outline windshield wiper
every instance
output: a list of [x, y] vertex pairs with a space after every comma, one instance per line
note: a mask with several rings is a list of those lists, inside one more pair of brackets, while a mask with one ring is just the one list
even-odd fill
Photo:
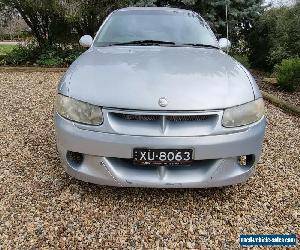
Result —
[[175, 43], [170, 41], [153, 40], [133, 40], [135, 41], [131, 41], [119, 43], [113, 43], [109, 44], [109, 46], [122, 45], [141, 45], [145, 46], [150, 45], [175, 45]]
[[200, 47], [213, 48], [220, 49], [216, 46], [207, 44], [202, 44], [198, 43], [200, 44], [196, 43], [186, 43], [181, 45], [185, 46]]

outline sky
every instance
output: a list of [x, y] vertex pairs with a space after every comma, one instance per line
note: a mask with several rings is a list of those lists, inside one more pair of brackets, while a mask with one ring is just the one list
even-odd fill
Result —
[[290, 5], [295, 3], [297, 1], [295, 0], [265, 0], [266, 3], [272, 3], [272, 5], [277, 6], [286, 5]]

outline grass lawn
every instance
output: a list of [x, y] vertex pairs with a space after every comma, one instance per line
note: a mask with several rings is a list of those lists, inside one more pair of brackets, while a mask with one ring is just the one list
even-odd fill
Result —
[[17, 45], [0, 45], [0, 55], [5, 55], [7, 54], [14, 49]]

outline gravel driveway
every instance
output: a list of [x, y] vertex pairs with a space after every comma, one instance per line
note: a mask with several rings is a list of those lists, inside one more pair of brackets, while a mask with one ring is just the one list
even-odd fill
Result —
[[256, 174], [247, 183], [221, 189], [175, 190], [136, 189], [103, 187], [81, 182], [67, 176], [61, 167], [56, 151], [52, 115], [56, 85], [62, 73], [5, 73], [1, 72], [0, 77], [0, 147], [1, 151], [0, 186], [0, 249], [69, 248], [129, 248], [152, 248], [232, 249], [239, 248], [239, 234], [276, 233], [281, 234], [300, 233], [300, 118], [283, 113], [280, 109], [267, 103], [268, 127], [264, 145], [263, 156], [258, 166]]

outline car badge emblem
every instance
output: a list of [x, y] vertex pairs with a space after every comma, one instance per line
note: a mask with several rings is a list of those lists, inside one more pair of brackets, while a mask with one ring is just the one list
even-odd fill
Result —
[[162, 107], [166, 107], [168, 104], [168, 102], [166, 98], [165, 97], [161, 97], [158, 102], [158, 104]]

